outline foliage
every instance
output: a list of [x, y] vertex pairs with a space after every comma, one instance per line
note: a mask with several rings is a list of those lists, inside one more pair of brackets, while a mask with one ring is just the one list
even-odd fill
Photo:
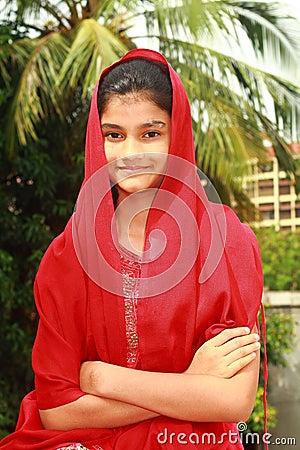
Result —
[[299, 263], [300, 243], [300, 236], [299, 232], [278, 232], [271, 228], [267, 229], [261, 229], [255, 230], [260, 246], [261, 250], [265, 280], [265, 286], [270, 290], [300, 290], [300, 267]]
[[[264, 421], [265, 415], [263, 404], [263, 398], [264, 388], [259, 385], [252, 414], [247, 422], [247, 432], [255, 432], [259, 433], [263, 432]], [[276, 408], [275, 408], [269, 404], [267, 406], [267, 429], [273, 429], [276, 425]]]
[[[285, 232], [278, 232], [270, 228], [268, 229], [259, 229], [255, 230], [260, 246], [266, 287], [271, 290], [283, 290], [300, 289], [300, 270], [298, 260], [300, 242], [299, 237], [299, 233]], [[285, 367], [287, 364], [286, 357], [293, 349], [293, 345], [295, 337], [295, 325], [291, 315], [280, 312], [275, 312], [266, 304], [265, 308], [266, 314], [266, 328], [267, 332], [266, 347], [268, 363], [270, 365]], [[248, 422], [248, 431], [257, 432], [263, 432], [264, 415], [263, 400], [262, 396], [263, 390], [263, 368], [261, 367], [260, 387], [259, 387], [253, 412]], [[276, 409], [268, 404], [268, 428], [273, 428], [276, 424]], [[265, 349], [261, 348], [261, 361], [263, 361]]]
[[286, 354], [290, 353], [293, 349], [293, 345], [295, 337], [294, 324], [292, 316], [288, 314], [271, 312], [270, 308], [266, 307], [267, 315], [266, 324], [267, 322], [267, 349], [268, 363], [276, 366], [287, 367]]
[[[290, 353], [293, 349], [295, 337], [295, 325], [292, 316], [281, 312], [275, 312], [267, 305], [265, 306], [266, 324], [266, 348], [268, 365], [273, 365], [277, 367], [287, 367], [286, 355]], [[263, 365], [264, 361], [264, 348], [262, 345], [261, 350], [261, 365], [259, 385], [253, 410], [251, 415], [247, 423], [248, 428], [247, 429], [248, 432], [263, 432], [264, 428], [264, 420], [265, 414], [263, 401], [264, 385]], [[276, 427], [276, 417], [277, 409], [268, 403], [267, 406], [267, 428], [270, 429]], [[261, 322], [261, 315], [259, 315], [260, 327], [262, 327]]]
[[32, 387], [32, 375], [30, 367], [30, 356], [33, 339], [33, 334], [35, 327], [35, 313], [32, 306], [32, 302], [31, 287], [27, 281], [23, 280], [24, 284], [20, 284], [18, 270], [12, 256], [7, 252], [0, 250], [0, 280], [1, 288], [0, 299], [1, 307], [0, 328], [1, 350], [0, 354], [1, 360], [1, 378], [0, 401], [0, 437], [4, 435], [15, 426], [16, 418], [16, 413], [18, 410], [21, 396]]
[[[73, 122], [77, 125], [72, 128], [67, 122], [63, 128], [58, 116], [48, 121], [40, 132], [40, 138], [38, 142], [30, 141], [26, 147], [18, 147], [15, 158], [11, 159], [4, 150], [5, 136], [0, 132], [0, 287], [0, 306], [1, 310], [0, 321], [0, 361], [1, 371], [0, 394], [0, 438], [12, 431], [15, 427], [20, 403], [23, 396], [33, 388], [33, 374], [31, 368], [31, 350], [37, 324], [37, 315], [34, 305], [32, 285], [41, 257], [54, 236], [60, 232], [72, 210], [82, 177], [82, 152], [86, 111], [81, 105]], [[0, 130], [4, 129], [3, 122], [12, 94], [12, 90], [0, 84]], [[70, 137], [70, 143], [62, 149], [59, 143], [63, 142], [65, 134]], [[78, 107], [74, 98], [74, 110]]]

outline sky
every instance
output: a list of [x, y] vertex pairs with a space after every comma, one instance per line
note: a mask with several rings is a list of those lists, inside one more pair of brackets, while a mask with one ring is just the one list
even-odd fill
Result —
[[287, 6], [288, 10], [289, 10], [291, 15], [298, 18], [300, 23], [300, 4], [299, 0], [282, 0], [278, 2], [280, 3]]

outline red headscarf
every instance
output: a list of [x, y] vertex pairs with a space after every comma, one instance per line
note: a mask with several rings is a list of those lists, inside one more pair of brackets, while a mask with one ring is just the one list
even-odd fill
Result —
[[[173, 90], [172, 121], [172, 133], [169, 162], [164, 179], [156, 196], [148, 217], [146, 232], [145, 256], [142, 265], [140, 297], [138, 301], [138, 331], [142, 370], [174, 372], [182, 372], [189, 366], [195, 351], [203, 342], [227, 327], [243, 326], [254, 327], [261, 302], [263, 280], [258, 246], [251, 230], [241, 223], [231, 209], [210, 203], [207, 199], [196, 172], [195, 156], [189, 103], [180, 78], [161, 55], [153, 51], [137, 49], [128, 53], [116, 65], [131, 58], [143, 58], [161, 62], [168, 67]], [[33, 366], [35, 374], [37, 406], [41, 409], [48, 409], [73, 401], [84, 395], [79, 386], [80, 364], [86, 360], [100, 360], [119, 365], [126, 365], [126, 340], [124, 314], [124, 300], [121, 293], [120, 256], [113, 237], [112, 226], [114, 211], [100, 122], [97, 107], [97, 86], [92, 101], [87, 130], [85, 161], [85, 177], [75, 212], [62, 234], [53, 241], [42, 260], [35, 284], [36, 303], [40, 316], [40, 323], [33, 351]], [[116, 430], [76, 430], [66, 433], [43, 430], [38, 417], [35, 394], [30, 394], [23, 406], [13, 448], [21, 450], [30, 438], [31, 448], [55, 449], [66, 443], [76, 441], [91, 445], [96, 443], [104, 449], [152, 449], [160, 448], [154, 438], [167, 423], [179, 430], [222, 433], [231, 424], [190, 424], [166, 418], [160, 418]], [[104, 71], [100, 80], [110, 71], [111, 67]]]

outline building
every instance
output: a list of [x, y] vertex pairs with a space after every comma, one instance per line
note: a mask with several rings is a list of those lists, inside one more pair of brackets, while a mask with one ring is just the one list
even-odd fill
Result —
[[[247, 193], [252, 202], [257, 207], [257, 218], [254, 225], [258, 227], [273, 227], [277, 230], [284, 230], [295, 231], [300, 228], [300, 194], [296, 194], [294, 179], [289, 179], [286, 172], [279, 167], [278, 161], [274, 154], [273, 148], [269, 148], [269, 157], [267, 163], [262, 163], [255, 159], [249, 161], [249, 174], [243, 178], [243, 187]], [[300, 149], [298, 144], [292, 146], [295, 153], [295, 158], [300, 158]]]

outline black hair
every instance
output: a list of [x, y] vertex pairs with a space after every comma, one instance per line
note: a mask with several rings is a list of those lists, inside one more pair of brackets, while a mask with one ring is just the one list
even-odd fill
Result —
[[171, 117], [172, 107], [172, 88], [168, 68], [162, 63], [158, 61], [150, 61], [146, 59], [138, 58], [127, 60], [111, 69], [107, 74], [99, 85], [97, 101], [100, 119], [105, 110], [110, 99], [114, 95], [140, 94], [145, 98], [151, 101], [163, 110], [167, 111]]

